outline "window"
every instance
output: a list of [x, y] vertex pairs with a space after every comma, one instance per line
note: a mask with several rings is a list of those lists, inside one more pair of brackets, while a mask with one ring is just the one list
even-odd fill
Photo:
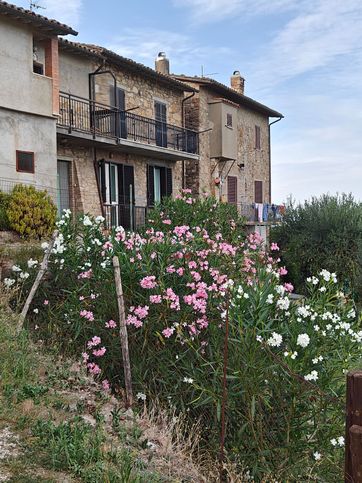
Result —
[[228, 113], [227, 112], [226, 119], [226, 126], [231, 128], [233, 125], [233, 121], [232, 114]]
[[44, 68], [43, 64], [39, 63], [40, 62], [33, 61], [33, 72], [40, 75], [44, 75]]
[[261, 149], [261, 137], [260, 126], [256, 125], [255, 126], [255, 149]]
[[147, 203], [149, 206], [153, 206], [155, 202], [159, 202], [165, 197], [172, 196], [172, 169], [167, 167], [148, 165], [147, 172]]
[[261, 181], [255, 181], [254, 184], [254, 193], [255, 199], [254, 197], [255, 203], [263, 203], [263, 182]]
[[23, 151], [18, 151], [17, 149], [16, 154], [16, 169], [18, 172], [33, 173], [34, 173], [34, 154], [33, 152]]
[[228, 176], [227, 179], [227, 186], [228, 194], [227, 199], [228, 197], [228, 203], [236, 205], [237, 203], [237, 177], [235, 176]]

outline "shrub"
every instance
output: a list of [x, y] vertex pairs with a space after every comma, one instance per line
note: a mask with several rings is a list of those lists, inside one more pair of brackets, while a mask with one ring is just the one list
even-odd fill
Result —
[[32, 186], [16, 185], [12, 192], [9, 203], [6, 211], [9, 221], [10, 228], [19, 234], [23, 238], [40, 238], [48, 236], [52, 233], [55, 223], [57, 211], [56, 206], [46, 191], [38, 191]]
[[337, 273], [339, 279], [362, 300], [362, 276], [361, 272], [362, 252], [362, 204], [354, 200], [352, 195], [344, 195], [339, 196], [323, 195], [319, 198], [313, 198], [302, 205], [289, 204], [282, 224], [272, 230], [271, 236], [273, 241], [277, 242], [281, 249], [283, 263], [288, 267], [290, 280], [299, 292], [306, 293], [305, 279], [324, 268]]
[[4, 193], [0, 191], [0, 230], [7, 230], [10, 228], [9, 225], [9, 221], [7, 213], [8, 204], [9, 206], [10, 195], [6, 193]]
[[[118, 312], [115, 294], [112, 256], [117, 255], [120, 261], [125, 298], [134, 391], [141, 400], [157, 398], [180, 412], [185, 412], [192, 421], [200, 420], [204, 438], [203, 445], [216, 453], [219, 444], [222, 398], [223, 357], [226, 320], [229, 324], [227, 379], [228, 390], [226, 444], [228, 455], [241, 467], [248, 468], [256, 481], [273, 477], [280, 481], [341, 481], [343, 452], [345, 371], [358, 365], [361, 358], [362, 330], [352, 302], [341, 290], [334, 273], [324, 270], [307, 282], [308, 296], [299, 303], [292, 303], [288, 296], [293, 287], [280, 281], [287, 271], [277, 264], [278, 248], [275, 244], [270, 254], [264, 251], [260, 237], [254, 233], [245, 240], [237, 240], [235, 224], [229, 223], [230, 231], [224, 235], [216, 231], [213, 237], [201, 226], [164, 224], [164, 212], [161, 208], [152, 215], [154, 226], [148, 226], [143, 235], [126, 233], [120, 227], [107, 236], [102, 229], [102, 219], [93, 220], [84, 215], [74, 224], [68, 211], [59, 223], [60, 231], [51, 260], [51, 274], [34, 302], [32, 322], [42, 340], [52, 340], [66, 351], [82, 353], [83, 362], [94, 377], [101, 380], [106, 391], [111, 387], [116, 391], [123, 386], [122, 367], [118, 334]], [[25, 279], [17, 267], [14, 278]], [[235, 238], [234, 244], [225, 240]]]

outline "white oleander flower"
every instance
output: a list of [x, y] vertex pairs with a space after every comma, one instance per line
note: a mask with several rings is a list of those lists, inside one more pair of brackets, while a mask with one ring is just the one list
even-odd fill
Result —
[[283, 340], [282, 335], [279, 334], [275, 332], [273, 332], [271, 337], [267, 340], [267, 344], [273, 347], [279, 347], [282, 343]]
[[310, 342], [310, 337], [305, 333], [301, 334], [299, 334], [297, 340], [297, 345], [298, 345], [304, 348], [308, 346]]

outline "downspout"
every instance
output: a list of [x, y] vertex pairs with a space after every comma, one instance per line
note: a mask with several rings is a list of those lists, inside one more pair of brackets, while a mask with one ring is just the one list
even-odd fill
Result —
[[[189, 96], [184, 98], [181, 103], [182, 105], [182, 127], [185, 128], [185, 122], [184, 107], [184, 103], [188, 100], [195, 96], [195, 91], [193, 91], [193, 93]], [[182, 189], [185, 189], [185, 160], [182, 160]]]
[[269, 158], [269, 204], [271, 204], [271, 199], [272, 201], [271, 194], [271, 128], [270, 130], [271, 125], [272, 125], [280, 121], [283, 117], [283, 115], [276, 120], [268, 124], [268, 138]]
[[93, 150], [93, 157], [95, 176], [96, 180], [99, 199], [101, 207], [102, 216], [105, 217], [105, 213], [102, 196], [100, 184], [99, 175], [99, 168], [97, 160], [97, 156], [96, 147], [94, 147]]

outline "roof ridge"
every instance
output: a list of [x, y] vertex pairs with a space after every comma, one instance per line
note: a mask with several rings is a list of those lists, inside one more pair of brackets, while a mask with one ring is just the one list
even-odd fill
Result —
[[63, 31], [59, 34], [71, 34], [76, 35], [79, 33], [71, 27], [54, 19], [49, 18], [34, 12], [32, 10], [17, 6], [17, 5], [6, 2], [7, 1], [0, 0], [0, 14], [2, 13], [11, 15], [12, 13], [21, 15], [27, 18], [30, 18], [35, 21], [40, 21], [44, 23], [47, 23], [54, 27], [58, 27]]

